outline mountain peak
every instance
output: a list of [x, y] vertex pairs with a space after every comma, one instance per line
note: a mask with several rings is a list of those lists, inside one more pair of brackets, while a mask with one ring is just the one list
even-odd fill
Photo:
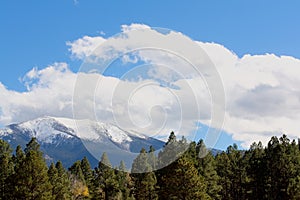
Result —
[[39, 142], [48, 143], [52, 143], [54, 139], [58, 136], [65, 138], [77, 137], [81, 139], [88, 140], [103, 140], [108, 139], [113, 142], [121, 144], [124, 143], [132, 142], [132, 136], [137, 137], [143, 139], [147, 139], [148, 137], [142, 134], [134, 132], [129, 132], [124, 130], [113, 124], [109, 123], [94, 121], [87, 119], [83, 119], [77, 120], [68, 118], [45, 116], [34, 119], [16, 124], [10, 125], [0, 130], [0, 135], [7, 135], [13, 133], [13, 129], [18, 129], [19, 131], [26, 132], [32, 137], [36, 137]]
[[120, 161], [120, 157], [129, 163], [129, 160], [133, 158], [134, 154], [139, 152], [143, 148], [147, 149], [151, 146], [157, 149], [162, 148], [164, 142], [135, 132], [129, 132], [124, 130], [113, 124], [83, 119], [79, 120], [57, 117], [46, 116], [15, 124], [11, 124], [0, 130], [0, 139], [3, 139], [9, 142], [14, 149], [19, 144], [24, 148], [26, 143], [28, 143], [32, 137], [37, 138], [37, 141], [41, 144], [41, 148], [44, 152], [50, 162], [59, 160], [63, 160], [67, 163], [71, 163], [84, 156], [94, 159], [93, 164], [96, 164], [102, 153], [107, 152], [112, 160], [112, 163], [118, 164]]

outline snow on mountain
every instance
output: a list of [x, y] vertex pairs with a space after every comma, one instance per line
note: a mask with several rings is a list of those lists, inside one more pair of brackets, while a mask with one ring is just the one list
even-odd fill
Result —
[[121, 129], [118, 127], [112, 124], [87, 120], [77, 120], [66, 118], [49, 117], [47, 116], [21, 123], [8, 126], [3, 129], [0, 129], [0, 136], [8, 135], [13, 133], [12, 127], [19, 129], [24, 132], [28, 132], [30, 135], [30, 137], [36, 137], [40, 142], [47, 143], [53, 143], [55, 138], [58, 136], [65, 138], [70, 138], [77, 137], [81, 139], [94, 141], [97, 140], [104, 140], [108, 138], [113, 142], [120, 144], [124, 143], [128, 143], [132, 142], [132, 138], [129, 136], [139, 137], [137, 138], [147, 139], [147, 136], [134, 132], [130, 133]]
[[101, 156], [103, 152], [107, 153], [113, 165], [117, 166], [121, 160], [125, 161], [127, 166], [131, 166], [132, 162], [135, 158], [142, 148], [149, 149], [151, 146], [158, 150], [162, 148], [165, 142], [141, 134], [133, 131], [126, 131], [113, 124], [93, 121], [89, 120], [77, 120], [65, 118], [49, 117], [42, 117], [30, 121], [9, 125], [4, 128], [0, 129], [0, 138], [9, 142], [13, 149], [15, 149], [17, 145], [21, 145], [24, 149], [32, 137], [36, 137], [41, 146], [41, 148], [48, 163], [55, 162], [59, 160], [63, 162], [66, 166], [69, 166], [76, 161], [81, 159], [85, 156], [89, 159], [93, 167], [97, 166], [98, 160]]
[[46, 117], [42, 117], [44, 118], [40, 118], [33, 120], [18, 124], [18, 128], [23, 129], [24, 131], [28, 131], [28, 133], [32, 134], [29, 136], [33, 137], [35, 137], [41, 142], [48, 143], [52, 143], [55, 136], [59, 135], [64, 138], [68, 138], [75, 137], [71, 134], [75, 131], [74, 130], [62, 125], [63, 124], [58, 124], [56, 120], [54, 118]]

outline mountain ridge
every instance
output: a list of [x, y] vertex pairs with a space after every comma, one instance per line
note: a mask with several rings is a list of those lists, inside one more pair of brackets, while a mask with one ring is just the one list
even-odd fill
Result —
[[[109, 156], [113, 165], [117, 166], [121, 160], [120, 159], [124, 160], [127, 166], [130, 167], [133, 160], [143, 147], [147, 150], [152, 146], [157, 150], [160, 150], [166, 144], [163, 141], [135, 132], [123, 130], [123, 129], [110, 123], [100, 122], [85, 119], [81, 120], [77, 120], [68, 118], [53, 117], [49, 116], [46, 116], [30, 120], [24, 122], [11, 124], [5, 127], [0, 129], [0, 139], [6, 140], [15, 149], [17, 145], [21, 145], [24, 149], [33, 136], [40, 143], [41, 149], [48, 164], [61, 160], [67, 167], [74, 163], [75, 161], [80, 160], [85, 156], [89, 159], [93, 167], [97, 166], [98, 161], [101, 157], [102, 153], [106, 152]], [[221, 152], [221, 150], [211, 148], [207, 148], [215, 155]]]
[[9, 142], [14, 149], [19, 144], [24, 148], [31, 138], [35, 137], [40, 144], [43, 152], [48, 163], [60, 160], [69, 165], [75, 161], [87, 156], [90, 161], [92, 166], [96, 166], [103, 152], [107, 152], [112, 160], [112, 164], [117, 165], [121, 156], [129, 166], [135, 154], [139, 152], [141, 148], [149, 149], [150, 145], [157, 149], [163, 148], [164, 142], [138, 133], [133, 133], [123, 130], [117, 126], [109, 123], [97, 122], [90, 120], [78, 120], [46, 116], [35, 119], [19, 123], [12, 124], [0, 129], [0, 138]]

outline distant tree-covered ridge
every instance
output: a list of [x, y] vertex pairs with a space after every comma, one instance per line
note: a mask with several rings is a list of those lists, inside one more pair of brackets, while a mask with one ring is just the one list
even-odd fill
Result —
[[[156, 156], [154, 148], [142, 149], [131, 166], [131, 173], [127, 172], [125, 164], [121, 161], [120, 166], [111, 166], [109, 158], [104, 152], [97, 167], [92, 169], [88, 159], [85, 157], [74, 163], [67, 170], [60, 161], [47, 166], [39, 145], [34, 137], [23, 149], [19, 146], [13, 151], [7, 142], [0, 140], [0, 200], [20, 199], [29, 200], [44, 200], [83, 199], [123, 200], [176, 199], [192, 200], [199, 199], [222, 199], [227, 200], [256, 199], [281, 200], [300, 199], [300, 141], [290, 141], [285, 134], [280, 138], [272, 137], [265, 148], [261, 142], [252, 144], [249, 150], [238, 150], [237, 145], [228, 146], [227, 150], [215, 156], [206, 149], [203, 140], [189, 143], [183, 138], [178, 140], [172, 131], [163, 149]], [[172, 156], [176, 156], [177, 160], [167, 163]], [[166, 166], [161, 168], [158, 166]], [[152, 169], [160, 169], [155, 171]]]

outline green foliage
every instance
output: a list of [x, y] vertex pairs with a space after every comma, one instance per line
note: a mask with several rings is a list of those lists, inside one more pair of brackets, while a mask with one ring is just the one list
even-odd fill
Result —
[[147, 151], [143, 148], [140, 152], [140, 153], [137, 157], [133, 162], [132, 167], [132, 173], [138, 173], [151, 172], [152, 168], [150, 164], [148, 162], [148, 156]]
[[49, 181], [47, 173], [48, 169], [44, 159], [42, 153], [39, 148], [39, 145], [34, 137], [26, 146], [25, 153], [25, 158], [23, 153], [21, 152], [20, 148], [17, 149], [16, 158], [15, 172], [12, 176], [13, 185], [12, 198], [15, 199], [43, 199], [47, 200], [52, 198], [51, 189], [51, 185]]
[[81, 167], [81, 161], [76, 161], [69, 169], [69, 170], [71, 174], [70, 179], [71, 185], [71, 189], [72, 197], [75, 198], [75, 199], [88, 197], [90, 192], [89, 193], [88, 187], [86, 183], [85, 177]]
[[161, 179], [162, 185], [163, 190], [160, 191], [160, 199], [185, 199], [189, 200], [200, 199], [211, 199], [206, 192], [206, 185], [203, 177], [198, 174], [197, 170], [191, 160], [186, 156], [182, 156], [184, 157], [179, 158], [176, 162], [172, 163], [168, 173], [163, 175]]
[[174, 161], [178, 158], [180, 153], [183, 153], [179, 151], [179, 144], [174, 133], [175, 132], [171, 132], [169, 138], [164, 147], [162, 150], [162, 151], [159, 152], [158, 157], [159, 160], [158, 161], [159, 168], [162, 168], [168, 165]]
[[[157, 181], [155, 173], [152, 170], [153, 161], [157, 160], [156, 159], [152, 149], [150, 149], [150, 153], [147, 153], [145, 149], [143, 148], [140, 152], [140, 153], [134, 161], [132, 165], [132, 175], [134, 182], [135, 188], [134, 195], [136, 199], [140, 199], [142, 200], [147, 199], [151, 200], [158, 199], [157, 191]], [[149, 163], [149, 158], [151, 159], [150, 162], [152, 163]]]
[[246, 169], [248, 177], [248, 180], [246, 184], [246, 189], [247, 197], [251, 199], [261, 199], [265, 198], [265, 183], [266, 171], [265, 152], [261, 142], [258, 143], [258, 144], [254, 142], [251, 146], [249, 150], [245, 152], [244, 161], [247, 162]]
[[55, 166], [52, 162], [49, 168], [48, 173], [49, 180], [52, 186], [52, 198], [55, 200], [66, 200], [71, 198], [71, 194], [69, 177], [68, 176], [60, 161], [59, 160], [56, 164]]
[[148, 162], [153, 170], [157, 169], [158, 161], [158, 159], [155, 154], [155, 150], [152, 145], [151, 147], [150, 145], [150, 148], [148, 154]]
[[90, 164], [87, 158], [88, 157], [84, 157], [81, 161], [80, 167], [81, 167], [82, 172], [86, 185], [90, 188], [92, 187], [93, 173], [92, 169], [91, 168]]
[[220, 177], [220, 185], [222, 185], [223, 189], [221, 192], [222, 199], [245, 199], [246, 197], [245, 196], [246, 192], [245, 187], [247, 180], [247, 176], [245, 162], [244, 164], [243, 157], [244, 153], [243, 152], [238, 150], [236, 145], [234, 144], [233, 146], [229, 146], [227, 149], [226, 153], [224, 152], [218, 155], [216, 159], [217, 161], [217, 171]]
[[8, 178], [13, 172], [13, 168], [12, 155], [11, 157], [12, 150], [7, 142], [0, 140], [0, 200], [7, 198], [6, 197], [6, 193], [8, 189], [7, 188], [6, 189], [7, 185], [6, 183]]
[[[197, 159], [195, 145], [188, 145], [187, 141], [183, 138], [179, 141], [177, 141], [175, 136], [173, 132], [172, 132], [163, 150], [159, 153], [158, 158], [160, 164], [166, 164], [166, 160], [168, 162], [172, 159], [177, 158], [175, 161], [161, 169], [156, 172], [158, 180], [159, 190], [159, 198], [162, 199], [210, 199], [206, 192], [206, 185], [202, 176], [198, 172], [196, 168]], [[183, 151], [187, 149], [189, 150], [185, 153]]]
[[85, 184], [85, 180], [82, 169], [81, 168], [81, 163], [80, 161], [76, 161], [69, 169], [70, 173], [76, 177], [77, 179]]
[[95, 177], [93, 183], [94, 184], [93, 191], [93, 199], [116, 199], [121, 196], [119, 182], [117, 181], [117, 177], [115, 173], [115, 170], [113, 169], [106, 153], [103, 153], [103, 154], [97, 168], [95, 170]]
[[119, 184], [120, 191], [122, 194], [122, 198], [120, 199], [127, 200], [134, 199], [133, 195], [134, 183], [130, 175], [127, 171], [124, 161], [121, 161], [118, 169], [116, 172], [117, 179]]
[[217, 175], [216, 164], [215, 159], [211, 153], [207, 150], [203, 140], [200, 140], [197, 144], [195, 148], [195, 152], [197, 156], [196, 159], [196, 167], [198, 170], [199, 175], [203, 176], [205, 182], [207, 186], [206, 188], [206, 192], [211, 198], [216, 200], [222, 198], [219, 194], [222, 188], [222, 187], [219, 183], [220, 178], [218, 174]]
[[268, 144], [268, 146], [266, 149], [266, 158], [265, 156], [266, 164], [266, 175], [265, 179], [266, 183], [266, 191], [267, 199], [273, 199], [278, 198], [283, 199], [293, 199], [294, 197], [299, 195], [299, 191], [296, 184], [298, 182], [299, 170], [299, 151], [295, 143], [290, 145], [290, 141], [285, 134], [283, 136], [278, 139], [277, 137], [272, 137]]
[[[255, 199], [268, 199], [295, 200], [300, 199], [300, 141], [290, 141], [285, 134], [280, 138], [272, 137], [267, 146], [263, 147], [261, 142], [253, 143], [249, 150], [243, 151], [237, 149], [237, 145], [229, 146], [226, 151], [214, 156], [207, 150], [203, 141], [188, 143], [184, 137], [177, 142], [176, 135], [172, 132], [164, 148], [159, 152], [157, 157], [153, 148], [148, 151], [142, 149], [134, 161], [131, 168], [131, 175], [127, 170], [123, 161], [118, 168], [113, 168], [106, 153], [103, 154], [97, 168], [92, 170], [87, 158], [77, 161], [70, 167], [68, 173], [60, 161], [47, 167], [38, 143], [34, 137], [27, 145], [24, 151], [19, 145], [13, 154], [8, 142], [0, 140], [0, 199], [36, 199], [40, 200], [45, 199], [103, 199], [107, 200], [162, 199], [222, 199], [226, 200]], [[156, 167], [165, 166], [155, 171]]]

